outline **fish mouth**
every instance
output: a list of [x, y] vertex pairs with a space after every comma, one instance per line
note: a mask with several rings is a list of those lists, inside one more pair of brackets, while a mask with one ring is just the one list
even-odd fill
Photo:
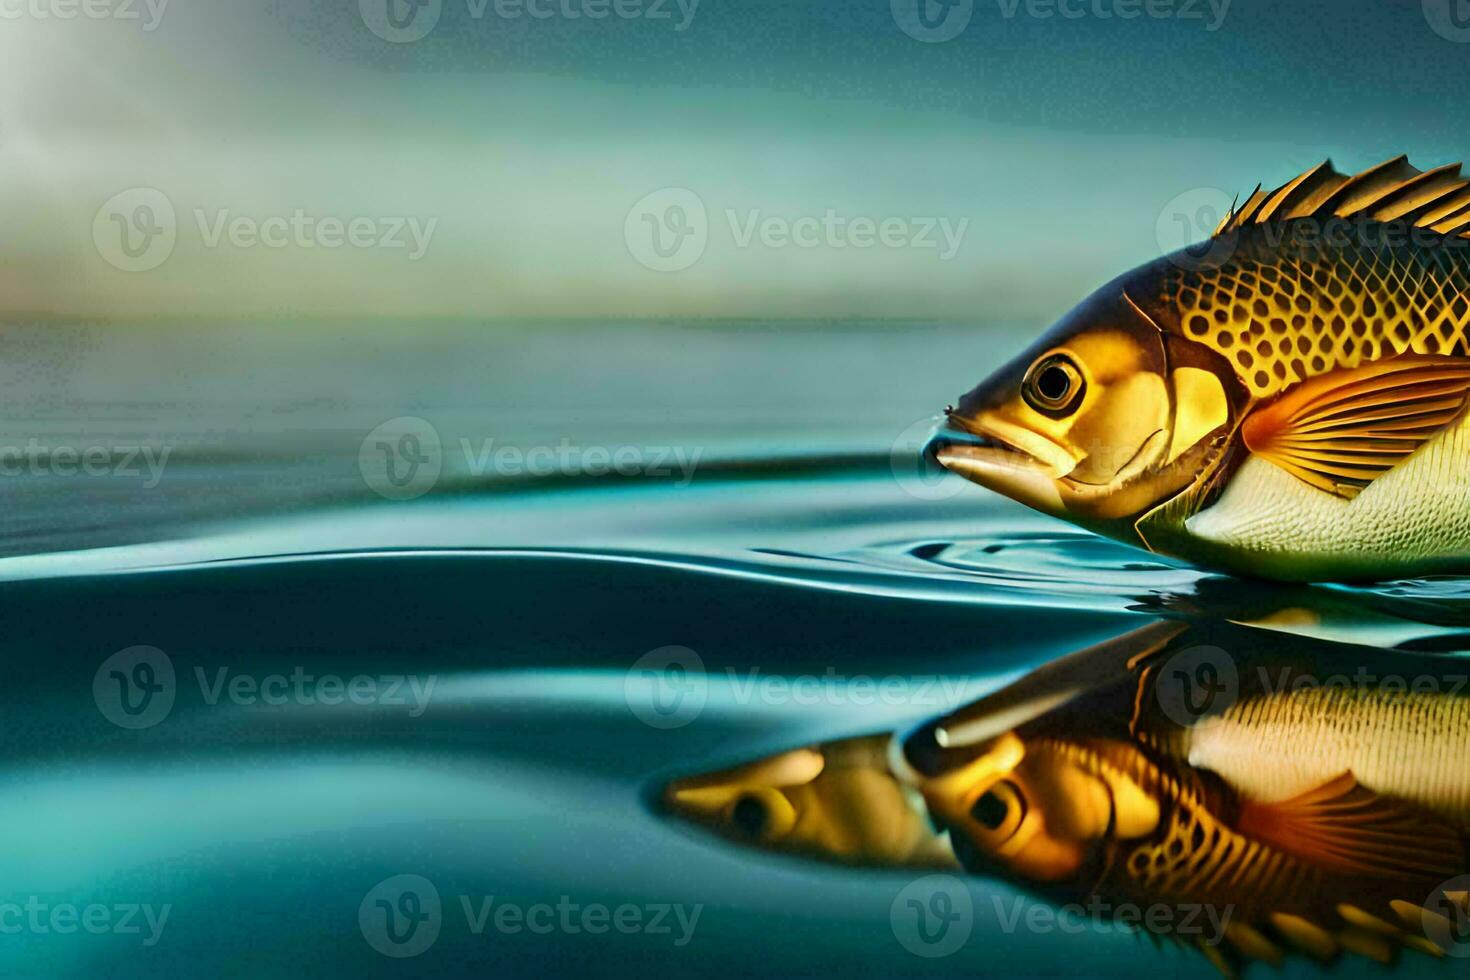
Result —
[[[1069, 460], [1048, 461], [1038, 456], [1036, 451], [1054, 450], [1053, 456], [1061, 452], [1059, 447], [1048, 445], [1026, 449], [1021, 442], [1050, 442], [1042, 437], [1036, 436], [1004, 423], [970, 419], [951, 411], [935, 430], [923, 450], [925, 461], [973, 479], [995, 470], [1031, 472], [1055, 479], [1071, 468]], [[1009, 434], [1006, 428], [1019, 430]]]
[[[930, 465], [946, 470], [1047, 513], [1060, 514], [1065, 510], [1055, 481], [1072, 467], [1060, 465], [1065, 460], [1046, 461], [1022, 446], [998, 425], [966, 418], [951, 411], [930, 437], [922, 452], [923, 459]], [[1056, 450], [1053, 454], [1060, 457], [1063, 451], [1054, 445], [1039, 448]]]
[[1035, 468], [1041, 464], [1034, 457], [997, 436], [982, 430], [956, 416], [951, 416], [937, 427], [923, 449], [923, 457], [927, 463], [965, 475], [967, 470], [979, 467], [1005, 466], [1023, 468]]

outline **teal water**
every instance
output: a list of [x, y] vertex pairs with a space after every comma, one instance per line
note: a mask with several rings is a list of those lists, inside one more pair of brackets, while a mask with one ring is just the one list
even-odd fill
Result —
[[[1124, 932], [1008, 930], [999, 911], [1034, 901], [1004, 882], [972, 879], [976, 922], [962, 950], [934, 960], [902, 945], [890, 918], [896, 897], [918, 874], [827, 867], [732, 848], [674, 825], [647, 802], [667, 778], [809, 742], [903, 728], [972, 700], [1040, 663], [1163, 617], [1255, 623], [1339, 642], [1451, 654], [1470, 648], [1470, 581], [1390, 583], [1370, 589], [1271, 586], [1210, 575], [1091, 537], [972, 487], [920, 474], [913, 456], [925, 417], [1006, 351], [1005, 335], [957, 325], [895, 325], [859, 330], [804, 328], [742, 344], [743, 328], [538, 327], [517, 346], [447, 326], [413, 349], [342, 341], [351, 331], [229, 327], [187, 335], [183, 351], [89, 326], [44, 336], [17, 326], [35, 367], [7, 396], [40, 419], [48, 453], [77, 442], [178, 447], [156, 486], [141, 475], [61, 476], [51, 468], [6, 479], [10, 497], [0, 574], [7, 757], [0, 775], [0, 967], [7, 976], [272, 976], [587, 975], [1136, 976], [1142, 970], [1214, 976], [1198, 956]], [[702, 449], [694, 474], [596, 475], [585, 459], [549, 474], [484, 470], [456, 450], [461, 437], [512, 444]], [[384, 499], [369, 436], [381, 422], [407, 413], [430, 422], [441, 443], [441, 478], [414, 500]], [[672, 646], [697, 656], [696, 702], [681, 702], [635, 669], [646, 655]], [[576, 910], [546, 934], [493, 917], [502, 906]], [[384, 940], [388, 913], [420, 930], [407, 946]], [[1421, 957], [1402, 961], [1404, 976], [1454, 969]], [[417, 905], [382, 883], [412, 874]], [[1379, 975], [1367, 960], [1344, 960], [1339, 975]], [[888, 680], [900, 696], [875, 700], [861, 687]], [[142, 350], [174, 350], [167, 372]]]

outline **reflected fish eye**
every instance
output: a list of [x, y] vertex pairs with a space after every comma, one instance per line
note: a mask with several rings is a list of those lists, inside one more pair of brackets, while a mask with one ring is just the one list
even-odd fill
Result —
[[729, 803], [725, 813], [726, 819], [732, 830], [741, 837], [753, 841], [769, 841], [781, 838], [790, 832], [796, 823], [797, 815], [790, 801], [778, 790], [764, 788], [744, 792]]
[[1029, 370], [1022, 387], [1023, 396], [1028, 404], [1037, 411], [1053, 417], [1067, 412], [1079, 402], [1085, 387], [1081, 371], [1071, 357], [1065, 354], [1051, 354], [1041, 359]]
[[768, 808], [757, 796], [748, 794], [737, 799], [731, 810], [731, 821], [737, 830], [750, 837], [760, 837], [769, 822]]
[[988, 838], [1005, 840], [1015, 833], [1025, 816], [1026, 806], [1018, 788], [1009, 781], [1001, 781], [977, 798], [970, 810], [970, 816], [983, 831]]
[[979, 798], [971, 812], [976, 821], [989, 830], [997, 830], [1003, 822], [1007, 813], [1007, 805], [994, 791], [988, 791]]

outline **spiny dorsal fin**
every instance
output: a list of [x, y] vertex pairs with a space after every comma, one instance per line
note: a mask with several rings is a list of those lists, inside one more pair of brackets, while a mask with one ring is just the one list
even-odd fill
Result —
[[1398, 156], [1350, 177], [1335, 170], [1328, 159], [1268, 193], [1259, 186], [1240, 207], [1233, 207], [1215, 231], [1216, 235], [1246, 226], [1311, 217], [1363, 218], [1381, 221], [1401, 220], [1446, 235], [1470, 239], [1470, 180], [1461, 176], [1459, 163], [1422, 171], [1412, 166], [1405, 156]]

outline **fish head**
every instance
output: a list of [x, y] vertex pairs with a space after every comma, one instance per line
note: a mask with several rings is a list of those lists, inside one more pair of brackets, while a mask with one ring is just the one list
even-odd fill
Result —
[[955, 866], [946, 841], [932, 825], [916, 792], [899, 781], [888, 769], [889, 733], [831, 742], [784, 752], [748, 764], [673, 781], [662, 791], [663, 806], [675, 816], [737, 843], [766, 850], [803, 855], [841, 863], [880, 866]]
[[1200, 450], [1209, 434], [1228, 431], [1233, 409], [1226, 388], [1235, 381], [1227, 366], [1208, 361], [1201, 346], [1160, 329], [1155, 315], [1131, 299], [1128, 278], [1106, 285], [1078, 306], [1028, 349], [962, 397], [925, 449], [925, 456], [957, 474], [1044, 512], [1132, 541], [1134, 520], [1194, 482], [1202, 472]]
[[1064, 882], [1077, 876], [1089, 863], [1097, 846], [1113, 829], [1113, 805], [1108, 783], [1087, 762], [1086, 753], [1061, 751], [1054, 745], [1039, 746], [1030, 744], [1012, 731], [978, 746], [961, 761], [920, 783], [919, 789], [935, 821], [948, 830], [955, 854], [965, 867], [976, 872], [999, 871], [1040, 883]]

